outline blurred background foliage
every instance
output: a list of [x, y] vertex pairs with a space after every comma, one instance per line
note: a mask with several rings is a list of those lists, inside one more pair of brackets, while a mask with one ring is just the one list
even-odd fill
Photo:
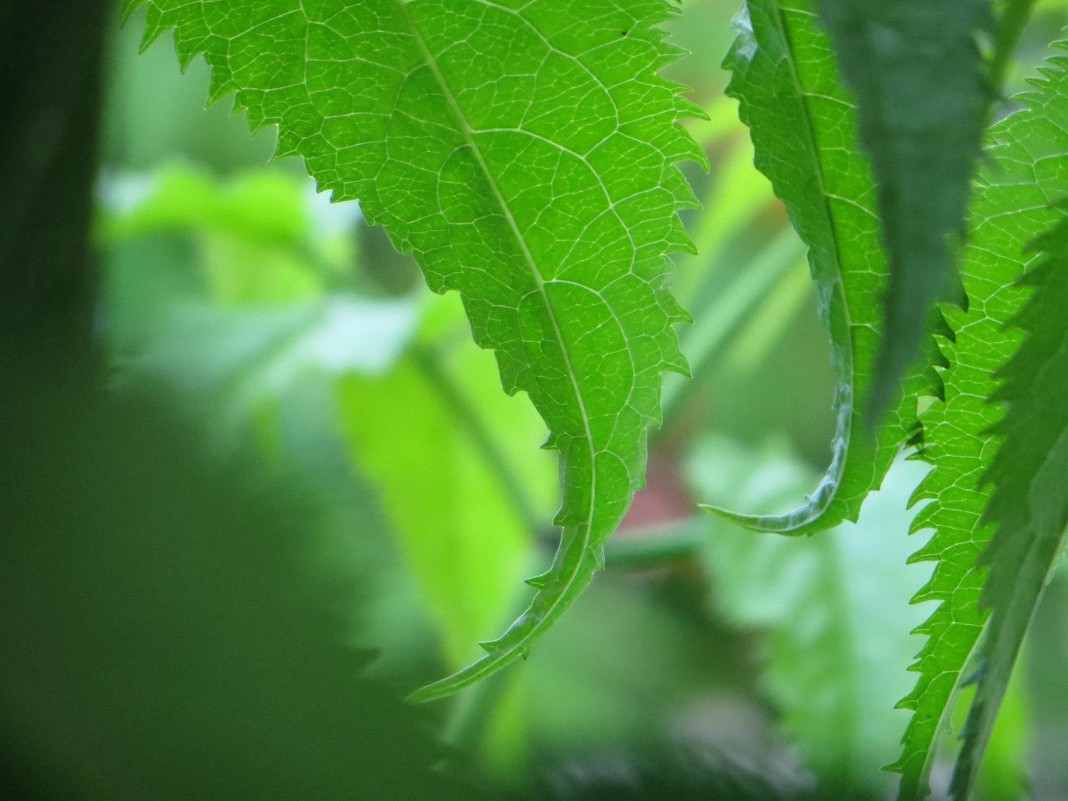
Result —
[[[675, 291], [696, 321], [679, 331], [695, 378], [666, 377], [664, 426], [652, 435], [648, 483], [608, 552], [608, 570], [525, 662], [454, 699], [420, 711], [425, 731], [458, 749], [442, 769], [493, 787], [498, 797], [651, 798], [888, 797], [895, 778], [879, 769], [895, 758], [908, 713], [893, 708], [914, 682], [906, 670], [922, 641], [909, 633], [930, 611], [908, 603], [929, 576], [930, 566], [906, 564], [921, 542], [908, 536], [907, 500], [924, 467], [902, 460], [856, 524], [802, 541], [739, 531], [696, 510], [697, 499], [755, 512], [783, 511], [814, 487], [830, 456], [832, 384], [826, 334], [818, 320], [803, 249], [764, 179], [752, 167], [752, 151], [718, 65], [731, 40], [735, 1], [688, 0], [672, 26], [673, 39], [692, 53], [669, 70], [709, 113], [691, 126], [713, 168], [689, 174], [704, 206], [685, 215], [700, 255], [679, 257]], [[102, 285], [95, 329], [105, 345], [109, 384], [120, 397], [163, 396], [188, 424], [207, 464], [246, 476], [269, 472], [271, 491], [239, 496], [232, 512], [248, 524], [299, 509], [305, 524], [288, 520], [274, 529], [298, 536], [294, 549], [311, 561], [310, 585], [357, 575], [360, 591], [332, 598], [347, 648], [378, 650], [360, 674], [401, 692], [467, 663], [525, 604], [524, 579], [550, 560], [558, 489], [554, 458], [539, 448], [545, 430], [526, 400], [503, 396], [492, 355], [473, 346], [457, 297], [430, 295], [412, 264], [363, 221], [357, 204], [331, 205], [293, 160], [273, 162], [270, 130], [253, 137], [225, 103], [203, 109], [209, 76], [199, 60], [181, 76], [166, 42], [138, 56], [139, 18], [111, 36], [94, 236], [101, 255]], [[979, 793], [983, 799], [1068, 797], [1068, 589], [1062, 576], [1048, 596], [995, 738]], [[1068, 3], [1040, 2], [1010, 80], [1017, 90], [1068, 19]], [[345, 682], [309, 658], [301, 681], [344, 700]], [[129, 430], [120, 437], [108, 410], [104, 429], [129, 444], [130, 459], [150, 459]], [[117, 550], [99, 555], [137, 573], [139, 561]], [[158, 457], [181, 475], [185, 458], [168, 451]], [[319, 630], [290, 623], [306, 639]], [[187, 547], [208, 547], [203, 531]]]

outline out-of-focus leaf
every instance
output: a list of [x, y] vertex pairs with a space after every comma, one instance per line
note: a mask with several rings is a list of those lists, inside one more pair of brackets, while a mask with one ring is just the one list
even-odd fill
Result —
[[890, 255], [890, 278], [884, 298], [885, 318], [871, 392], [865, 400], [869, 422], [876, 421], [899, 402], [904, 378], [921, 353], [935, 301], [954, 300], [959, 286], [950, 238], [963, 233], [966, 208], [991, 94], [977, 37], [993, 32], [993, 13], [990, 0], [896, 0], [887, 3], [868, 0], [814, 0], [821, 20], [831, 36], [843, 79], [856, 96], [861, 144], [871, 157], [884, 233], [882, 241]]
[[104, 244], [145, 234], [166, 231], [188, 231], [220, 233], [258, 243], [283, 246], [297, 244], [310, 228], [310, 217], [306, 201], [306, 182], [291, 175], [269, 170], [249, 171], [228, 182], [220, 182], [205, 171], [184, 165], [170, 165], [151, 175], [129, 176], [104, 176], [99, 192], [104, 214], [98, 226], [100, 236]]
[[428, 608], [439, 627], [447, 664], [456, 669], [471, 660], [474, 643], [487, 637], [516, 604], [515, 589], [530, 566], [534, 534], [556, 498], [556, 472], [550, 458], [536, 448], [545, 438], [545, 426], [529, 408], [516, 405], [501, 394], [491, 358], [471, 348], [457, 348], [451, 356], [439, 355], [417, 346], [414, 353], [403, 358], [392, 370], [377, 377], [349, 375], [339, 387], [341, 423], [355, 463], [379, 490], [384, 508], [397, 533]]
[[[892, 708], [900, 692], [909, 685], [905, 669], [915, 646], [909, 630], [922, 619], [922, 612], [908, 605], [910, 597], [923, 582], [923, 572], [906, 566], [909, 515], [905, 510], [907, 498], [924, 470], [914, 463], [901, 462], [889, 474], [885, 488], [870, 498], [857, 524], [842, 525], [820, 537], [796, 541], [752, 534], [722, 523], [708, 535], [706, 550], [712, 575], [714, 608], [740, 626], [764, 632], [765, 683], [771, 699], [782, 709], [783, 723], [828, 792], [885, 792], [889, 778], [879, 770], [892, 755], [907, 718]], [[788, 458], [745, 451], [721, 442], [709, 442], [690, 462], [695, 487], [759, 507], [775, 508], [810, 477], [807, 470]]]
[[971, 228], [961, 270], [968, 299], [968, 311], [949, 304], [941, 310], [953, 335], [937, 339], [948, 366], [942, 373], [942, 397], [923, 414], [924, 444], [921, 454], [934, 467], [915, 494], [915, 500], [932, 500], [915, 518], [913, 529], [935, 529], [934, 537], [912, 557], [913, 561], [938, 561], [930, 583], [917, 596], [918, 601], [939, 601], [939, 606], [919, 631], [929, 637], [912, 669], [919, 673], [915, 688], [900, 704], [914, 713], [904, 738], [902, 754], [892, 767], [902, 773], [901, 799], [924, 798], [939, 735], [948, 729], [952, 704], [987, 617], [978, 604], [987, 569], [978, 559], [990, 539], [993, 529], [982, 517], [992, 489], [981, 481], [998, 448], [999, 438], [991, 432], [1004, 413], [1002, 406], [986, 402], [1001, 384], [996, 374], [1019, 345], [1022, 333], [1008, 325], [1022, 310], [1027, 293], [1015, 283], [1035, 257], [1026, 247], [1064, 215], [1050, 204], [1068, 192], [1068, 73], [1060, 56], [1055, 57], [1031, 90], [1016, 98], [1024, 107], [992, 128], [988, 163], [981, 169], [971, 210]]
[[161, 242], [163, 237], [173, 237], [189, 244], [193, 252], [195, 268], [213, 302], [223, 305], [276, 304], [313, 299], [332, 289], [351, 287], [357, 277], [353, 233], [359, 214], [358, 205], [329, 204], [308, 179], [265, 169], [245, 171], [223, 181], [198, 168], [176, 163], [149, 174], [105, 175], [98, 191], [102, 211], [97, 227], [98, 240], [114, 254], [146, 241]]
[[[20, 380], [0, 394], [0, 415], [12, 426], [0, 456], [0, 506], [4, 529], [0, 552], [0, 738], [5, 747], [0, 770], [5, 798], [59, 798], [77, 801], [168, 799], [287, 801], [308, 795], [326, 799], [466, 799], [479, 794], [430, 770], [446, 753], [432, 742], [410, 708], [364, 673], [371, 656], [343, 644], [355, 635], [348, 627], [365, 586], [351, 559], [322, 560], [327, 524], [303, 486], [272, 473], [256, 460], [204, 458], [196, 444], [205, 432], [175, 422], [185, 411], [153, 399], [106, 399], [90, 386], [76, 385], [59, 392], [36, 392], [37, 382]], [[26, 796], [8, 785], [6, 770], [16, 764], [24, 774]]]
[[192, 390], [223, 395], [243, 408], [266, 394], [280, 394], [286, 386], [299, 380], [304, 371], [315, 370], [331, 374], [359, 373], [379, 375], [393, 365], [416, 330], [419, 306], [409, 301], [368, 301], [346, 296], [328, 296], [320, 300], [277, 308], [220, 309], [209, 305], [184, 305], [176, 308], [145, 357], [145, 366], [166, 372], [173, 380]]

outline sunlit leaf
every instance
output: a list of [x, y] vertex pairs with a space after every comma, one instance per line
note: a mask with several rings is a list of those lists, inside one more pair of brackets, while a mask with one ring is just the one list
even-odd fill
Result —
[[[1068, 514], [1068, 327], [1064, 322], [1068, 304], [1068, 208], [1062, 207], [1057, 227], [1038, 241], [1043, 261], [1023, 278], [1023, 283], [1035, 292], [1013, 322], [1027, 335], [1022, 346], [1000, 375], [1005, 382], [994, 399], [1009, 409], [997, 427], [1004, 440], [986, 478], [995, 488], [984, 517], [997, 527], [983, 560], [990, 565], [989, 579], [983, 591], [982, 604], [992, 612], [987, 634], [980, 648], [980, 672], [975, 696], [964, 735], [964, 744], [952, 784], [957, 798], [966, 798], [976, 774], [1022, 644], [1065, 539]], [[1068, 197], [1068, 181], [1062, 178], [1063, 189]], [[1068, 160], [1068, 146], [1061, 157]]]
[[931, 582], [916, 596], [918, 601], [939, 601], [939, 607], [919, 631], [929, 637], [912, 669], [920, 673], [915, 689], [900, 704], [914, 713], [903, 742], [903, 753], [893, 767], [902, 773], [901, 799], [923, 798], [939, 736], [948, 726], [950, 709], [987, 617], [978, 604], [987, 569], [978, 559], [990, 539], [993, 527], [981, 517], [993, 490], [981, 480], [997, 452], [998, 440], [991, 432], [1004, 414], [1003, 406], [987, 402], [1000, 386], [997, 372], [1018, 347], [1022, 332], [1009, 326], [1023, 307], [1027, 292], [1014, 284], [1036, 256], [1027, 246], [1064, 215], [1050, 204], [1068, 192], [1068, 74], [1062, 66], [1050, 66], [1032, 90], [1017, 98], [1025, 107], [994, 126], [988, 164], [981, 170], [971, 213], [972, 222], [961, 273], [968, 298], [968, 311], [951, 304], [941, 310], [954, 336], [940, 338], [939, 345], [950, 366], [942, 372], [943, 395], [922, 417], [925, 444], [921, 454], [934, 468], [918, 489], [914, 499], [931, 501], [917, 516], [913, 530], [934, 529], [933, 538], [912, 557], [917, 561], [938, 561]]
[[602, 565], [602, 549], [644, 479], [646, 430], [659, 420], [659, 378], [663, 370], [686, 371], [672, 326], [686, 317], [664, 288], [668, 252], [689, 247], [676, 212], [693, 198], [675, 163], [702, 154], [675, 121], [695, 109], [657, 71], [676, 56], [659, 27], [672, 9], [664, 0], [544, 0], [536, 3], [367, 0], [363, 2], [278, 0], [246, 4], [190, 3], [180, 0], [126, 0], [127, 13], [145, 6], [148, 42], [171, 27], [183, 65], [202, 52], [212, 70], [211, 98], [233, 94], [254, 128], [277, 124], [279, 155], [301, 155], [318, 183], [338, 200], [359, 199], [369, 221], [384, 226], [399, 249], [414, 254], [434, 291], [459, 290], [478, 345], [495, 350], [506, 392], [525, 391], [548, 424], [550, 446], [560, 451], [564, 484], [560, 549], [528, 611], [469, 668], [413, 696], [423, 701], [453, 692], [525, 655], [536, 638], [562, 614]]

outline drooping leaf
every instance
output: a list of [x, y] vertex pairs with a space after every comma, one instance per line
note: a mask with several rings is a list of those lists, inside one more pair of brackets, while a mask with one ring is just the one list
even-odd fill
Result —
[[686, 370], [672, 326], [686, 317], [664, 288], [667, 252], [689, 246], [675, 213], [693, 197], [674, 163], [701, 154], [676, 121], [694, 108], [656, 71], [676, 56], [657, 27], [671, 11], [665, 0], [498, 2], [275, 0], [247, 4], [189, 3], [184, 0], [126, 0], [126, 11], [146, 7], [147, 41], [172, 27], [182, 63], [202, 52], [213, 71], [211, 98], [233, 93], [253, 126], [279, 125], [278, 155], [302, 155], [313, 177], [338, 200], [359, 199], [369, 221], [384, 226], [399, 249], [413, 253], [433, 290], [461, 292], [477, 344], [495, 350], [506, 392], [526, 391], [551, 430], [549, 445], [560, 452], [564, 487], [561, 546], [529, 610], [475, 664], [413, 696], [424, 701], [453, 692], [527, 654], [533, 641], [563, 613], [602, 564], [602, 548], [643, 480], [646, 430], [657, 421], [660, 372]]
[[[818, 778], [823, 797], [879, 797], [886, 794], [890, 777], [878, 770], [894, 751], [907, 717], [893, 710], [894, 701], [907, 684], [905, 669], [915, 646], [908, 632], [923, 616], [908, 604], [910, 596], [923, 582], [923, 572], [906, 566], [909, 516], [904, 504], [924, 468], [899, 461], [889, 473], [884, 488], [871, 497], [857, 524], [841, 526], [818, 537], [795, 540], [768, 535], [757, 536], [721, 522], [706, 540], [715, 610], [735, 624], [761, 633], [765, 659], [764, 684], [771, 699], [782, 712], [782, 724]], [[698, 490], [731, 495], [740, 501], [761, 505], [783, 500], [810, 476], [804, 466], [781, 454], [765, 455], [711, 441], [696, 453], [689, 471]]]
[[[1064, 313], [1068, 306], [1068, 207], [1061, 206], [1061, 218], [1054, 230], [1037, 241], [1045, 259], [1021, 281], [1035, 292], [1014, 322], [1027, 337], [1002, 374], [1004, 384], [992, 400], [1007, 405], [1008, 411], [997, 427], [1004, 440], [985, 478], [995, 487], [984, 516], [996, 529], [983, 561], [990, 565], [989, 579], [983, 590], [982, 603], [991, 610], [989, 626], [980, 651], [980, 674], [953, 781], [955, 797], [965, 799], [976, 774], [1022, 643], [1055, 565], [1068, 528], [1068, 327]], [[1068, 170], [1059, 177], [1068, 197]], [[1060, 156], [1068, 162], [1068, 148]]]
[[972, 221], [961, 270], [969, 310], [948, 304], [941, 310], [954, 336], [940, 338], [939, 346], [950, 367], [943, 371], [941, 397], [921, 418], [924, 428], [923, 458], [934, 466], [912, 500], [931, 502], [918, 513], [913, 530], [934, 529], [932, 539], [913, 556], [913, 561], [938, 561], [930, 583], [917, 596], [916, 601], [937, 601], [940, 605], [919, 631], [929, 637], [912, 669], [920, 674], [915, 688], [900, 704], [914, 713], [904, 738], [902, 755], [892, 767], [902, 773], [901, 799], [923, 798], [939, 734], [948, 726], [950, 708], [987, 617], [978, 603], [987, 571], [978, 558], [990, 539], [992, 527], [981, 518], [992, 490], [980, 480], [992, 462], [999, 441], [990, 431], [1004, 414], [1002, 407], [986, 402], [999, 388], [997, 372], [1020, 345], [1021, 333], [1008, 325], [1022, 309], [1027, 292], [1013, 284], [1034, 258], [1027, 245], [1054, 224], [1062, 214], [1050, 204], [1068, 190], [1068, 75], [1061, 65], [1047, 69], [1033, 89], [1017, 98], [1025, 107], [994, 127], [988, 161], [981, 170], [970, 215]]
[[815, 0], [821, 20], [830, 33], [844, 80], [858, 99], [860, 141], [872, 159], [872, 169], [878, 185], [878, 204], [885, 231], [883, 239], [890, 258], [890, 279], [885, 296], [886, 326], [881, 339], [872, 391], [865, 410], [875, 421], [895, 404], [905, 375], [921, 353], [933, 303], [953, 299], [959, 288], [949, 237], [962, 232], [975, 162], [979, 156], [989, 94], [977, 37], [992, 30], [991, 0], [896, 0], [890, 3], [867, 0]]
[[536, 450], [546, 433], [534, 410], [514, 403], [496, 390], [497, 378], [492, 358], [473, 347], [439, 354], [417, 344], [390, 371], [378, 376], [350, 374], [338, 387], [341, 424], [354, 462], [376, 488], [430, 613], [439, 628], [448, 665], [455, 670], [468, 662], [479, 638], [487, 637], [515, 605], [540, 521], [547, 520], [556, 497], [556, 474], [549, 456]]
[[828, 38], [817, 25], [812, 0], [750, 0], [737, 21], [739, 35], [726, 62], [734, 72], [728, 91], [740, 101], [740, 117], [749, 126], [756, 150], [756, 166], [771, 180], [775, 193], [784, 200], [794, 225], [809, 248], [809, 260], [819, 293], [820, 309], [832, 336], [832, 358], [839, 381], [836, 393], [837, 431], [832, 447], [833, 455], [826, 477], [805, 505], [790, 514], [771, 516], [740, 515], [713, 509], [740, 524], [758, 529], [806, 534], [857, 518], [864, 496], [878, 487], [900, 443], [906, 439], [914, 416], [905, 400], [899, 413], [873, 434], [863, 422], [863, 409], [869, 397], [882, 317], [879, 299], [886, 287], [888, 268], [881, 246], [880, 228], [868, 159], [858, 151], [856, 109], [839, 82]]

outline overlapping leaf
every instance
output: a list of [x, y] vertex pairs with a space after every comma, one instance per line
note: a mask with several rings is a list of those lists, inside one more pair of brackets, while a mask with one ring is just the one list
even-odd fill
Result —
[[664, 0], [569, 0], [457, 2], [446, 0], [266, 0], [250, 3], [127, 0], [126, 9], [147, 8], [147, 40], [172, 27], [183, 64], [202, 52], [213, 71], [212, 98], [233, 93], [254, 127], [278, 125], [280, 155], [302, 155], [317, 182], [338, 200], [359, 198], [369, 220], [386, 228], [398, 248], [414, 253], [433, 289], [460, 291], [478, 344], [495, 350], [506, 391], [526, 391], [550, 428], [549, 444], [560, 451], [564, 490], [561, 547], [530, 608], [478, 663], [416, 695], [423, 701], [458, 689], [520, 657], [576, 597], [602, 563], [601, 549], [643, 481], [646, 429], [658, 420], [660, 372], [686, 369], [671, 325], [686, 317], [664, 289], [667, 252], [688, 246], [675, 212], [693, 198], [675, 163], [701, 154], [675, 121], [692, 108], [656, 71], [676, 56], [657, 27], [670, 11]]
[[900, 704], [914, 712], [903, 742], [903, 753], [893, 767], [902, 773], [901, 799], [923, 798], [936, 738], [945, 725], [951, 702], [987, 617], [977, 604], [987, 571], [978, 558], [990, 539], [993, 527], [981, 518], [992, 491], [981, 479], [991, 464], [999, 441], [989, 433], [1004, 415], [1003, 407], [987, 401], [999, 388], [997, 372], [1019, 345], [1021, 333], [1008, 325], [1019, 314], [1028, 293], [1014, 283], [1036, 255], [1026, 247], [1064, 215], [1051, 204], [1068, 191], [1068, 75], [1061, 56], [1028, 93], [1017, 99], [1026, 106], [994, 127], [989, 161], [981, 171], [971, 213], [972, 225], [961, 271], [969, 310], [947, 305], [942, 311], [955, 336], [939, 340], [950, 367], [943, 373], [943, 395], [922, 418], [926, 446], [922, 454], [934, 467], [913, 498], [932, 501], [917, 515], [913, 530], [934, 528], [934, 536], [912, 559], [938, 562], [931, 581], [915, 600], [939, 602], [939, 606], [920, 631], [930, 637], [912, 669], [920, 673], [915, 689]]
[[876, 419], [889, 409], [898, 397], [903, 377], [921, 352], [933, 303], [951, 299], [958, 286], [949, 237], [962, 231], [974, 165], [979, 155], [989, 93], [977, 37], [992, 28], [991, 0], [896, 0], [890, 3], [867, 0], [815, 0], [821, 19], [830, 33], [845, 82], [857, 96], [861, 143], [872, 158], [891, 274], [885, 297], [886, 327], [881, 343], [868, 411]]
[[[954, 777], [953, 788], [957, 798], [965, 798], [976, 774], [1019, 650], [1062, 547], [1068, 520], [1068, 327], [1064, 322], [1068, 304], [1068, 208], [1061, 207], [1062, 218], [1054, 230], [1039, 241], [1046, 259], [1023, 278], [1023, 283], [1033, 288], [1035, 293], [1014, 322], [1026, 333], [1026, 340], [1003, 374], [1005, 384], [994, 399], [1008, 405], [1008, 412], [997, 428], [1005, 439], [986, 477], [995, 487], [985, 518], [997, 527], [984, 561], [990, 564], [989, 580], [983, 591], [983, 604], [991, 609], [990, 627], [981, 649], [981, 673], [965, 732], [964, 744]], [[1068, 171], [1060, 177], [1064, 189], [1068, 193]]]
[[754, 528], [804, 534], [857, 518], [863, 498], [880, 483], [900, 443], [905, 440], [913, 417], [907, 404], [873, 436], [861, 416], [872, 386], [874, 363], [882, 325], [880, 299], [887, 285], [888, 267], [881, 246], [881, 231], [868, 159], [858, 152], [856, 109], [839, 82], [828, 38], [817, 25], [812, 0], [751, 0], [738, 19], [739, 35], [726, 62], [734, 72], [728, 92], [739, 99], [741, 119], [749, 126], [756, 149], [756, 166], [769, 177], [776, 193], [785, 202], [794, 225], [810, 249], [810, 264], [818, 287], [821, 313], [828, 323], [832, 338], [832, 356], [839, 381], [835, 401], [838, 421], [831, 465], [823, 482], [805, 506], [789, 514], [769, 517], [723, 513], [737, 522]]

